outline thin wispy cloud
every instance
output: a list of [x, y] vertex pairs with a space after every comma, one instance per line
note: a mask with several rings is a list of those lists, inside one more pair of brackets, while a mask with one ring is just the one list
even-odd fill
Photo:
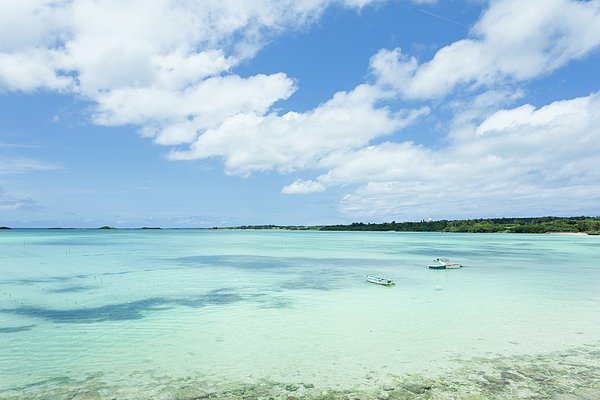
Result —
[[43, 146], [36, 145], [17, 143], [8, 143], [0, 141], [0, 148], [15, 148], [20, 149], [18, 148], [25, 149], [31, 149], [40, 148]]
[[63, 167], [60, 165], [45, 162], [33, 159], [25, 158], [9, 158], [5, 157], [4, 159], [0, 159], [0, 175], [18, 174], [36, 171], [42, 171], [62, 169]]
[[9, 194], [0, 185], [0, 211], [11, 211], [19, 209], [32, 210], [37, 210], [43, 208], [30, 198], [18, 198], [13, 196]]

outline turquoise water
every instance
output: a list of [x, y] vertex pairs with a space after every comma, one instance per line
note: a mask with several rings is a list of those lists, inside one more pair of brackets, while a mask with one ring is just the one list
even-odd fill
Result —
[[[577, 391], [586, 390], [596, 394], [600, 380], [600, 237], [564, 235], [469, 234], [357, 232], [194, 230], [14, 230], [0, 232], [0, 398], [418, 398], [557, 398], [562, 395], [585, 396]], [[465, 266], [459, 270], [436, 271], [425, 268], [436, 257], [446, 257]], [[364, 282], [365, 273], [394, 278], [396, 286], [388, 288]]]

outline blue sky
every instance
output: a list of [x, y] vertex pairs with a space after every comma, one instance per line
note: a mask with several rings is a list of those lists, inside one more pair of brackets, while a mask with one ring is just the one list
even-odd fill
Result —
[[77, 227], [118, 226], [206, 227], [251, 224], [309, 225], [335, 223], [555, 215], [600, 215], [600, 1], [536, 0], [456, 1], [312, 0], [212, 1], [14, 0], [0, 4], [0, 225], [19, 227]]

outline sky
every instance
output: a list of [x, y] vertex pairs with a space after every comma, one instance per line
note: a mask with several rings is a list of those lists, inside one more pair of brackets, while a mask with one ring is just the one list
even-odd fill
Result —
[[313, 225], [340, 223], [539, 216], [600, 215], [600, 0], [437, 0], [0, 0], [0, 225], [15, 227], [142, 227], [220, 227], [252, 224]]

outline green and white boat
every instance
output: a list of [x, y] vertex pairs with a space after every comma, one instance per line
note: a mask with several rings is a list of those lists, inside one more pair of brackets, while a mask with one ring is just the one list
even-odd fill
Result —
[[433, 261], [433, 263], [427, 266], [431, 269], [456, 269], [461, 268], [461, 265], [457, 263], [450, 263], [450, 262], [448, 258], [437, 258], [437, 259]]

